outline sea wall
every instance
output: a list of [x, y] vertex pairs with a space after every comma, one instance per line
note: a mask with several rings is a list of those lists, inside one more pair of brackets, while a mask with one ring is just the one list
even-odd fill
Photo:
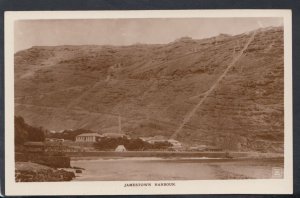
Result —
[[269, 153], [247, 152], [175, 152], [153, 151], [128, 151], [124, 152], [104, 151], [96, 151], [94, 152], [73, 152], [65, 153], [66, 156], [71, 157], [162, 157], [160, 158], [177, 157], [187, 158], [196, 157], [218, 158], [240, 158], [238, 159], [245, 158], [279, 158], [283, 157], [283, 155], [279, 153]]
[[56, 168], [69, 168], [70, 166], [70, 159], [69, 157], [61, 156], [35, 156], [33, 157], [31, 156], [30, 160], [35, 163], [37, 163], [45, 165]]
[[72, 152], [66, 153], [65, 152], [66, 156], [73, 157], [120, 157], [200, 157], [219, 158], [224, 158], [228, 155], [224, 152], [173, 152], [153, 151], [128, 151], [124, 152], [104, 151], [97, 151], [95, 152]]
[[16, 159], [15, 157], [16, 162], [28, 162], [28, 161], [44, 165], [49, 166], [55, 168], [69, 168], [70, 166], [70, 157], [62, 156], [56, 156], [37, 154], [26, 154], [16, 153]]

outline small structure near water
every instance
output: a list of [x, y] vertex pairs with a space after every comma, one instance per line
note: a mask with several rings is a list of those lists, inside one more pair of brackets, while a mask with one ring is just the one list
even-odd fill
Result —
[[127, 151], [124, 145], [118, 145], [116, 149], [114, 150], [117, 152], [123, 152]]

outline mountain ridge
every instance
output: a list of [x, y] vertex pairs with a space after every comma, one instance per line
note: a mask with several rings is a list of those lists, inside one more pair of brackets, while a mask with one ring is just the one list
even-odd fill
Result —
[[[60, 130], [73, 128], [84, 128], [99, 131], [114, 131], [118, 124], [117, 116], [121, 115], [123, 131], [133, 136], [140, 136], [163, 135], [171, 137], [185, 117], [215, 82], [234, 58], [243, 49], [252, 33], [239, 34], [221, 39], [213, 38], [165, 44], [137, 45], [113, 47], [109, 46], [61, 47], [33, 48], [15, 53], [15, 92], [16, 114], [24, 117], [30, 124], [47, 128], [51, 130]], [[253, 40], [222, 81], [211, 93], [179, 133], [177, 139], [190, 144], [218, 144], [229, 137], [235, 136], [241, 150], [277, 150], [282, 151], [283, 133], [283, 29], [279, 27], [256, 30], [256, 34]]]

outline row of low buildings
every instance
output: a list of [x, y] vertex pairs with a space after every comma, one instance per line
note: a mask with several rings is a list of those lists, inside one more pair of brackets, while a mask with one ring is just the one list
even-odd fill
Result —
[[[129, 138], [127, 135], [119, 133], [106, 133], [102, 134], [96, 133], [85, 133], [77, 136], [75, 141], [78, 142], [97, 142], [98, 139], [105, 138], [121, 138], [125, 137]], [[172, 146], [173, 149], [178, 149], [182, 148], [182, 144], [178, 141], [173, 139], [167, 139], [163, 136], [155, 136], [153, 137], [140, 137], [140, 139], [151, 144], [163, 142], [169, 142]]]
[[127, 137], [128, 139], [128, 136], [124, 134], [120, 133], [106, 133], [102, 134], [96, 133], [85, 133], [81, 134], [77, 136], [76, 137], [75, 141], [78, 142], [95, 142], [99, 139], [107, 137], [105, 138], [120, 138]]
[[[130, 139], [130, 137], [122, 133], [106, 133], [102, 134], [96, 133], [84, 133], [77, 136], [76, 135], [75, 141], [60, 139], [50, 138], [52, 139], [46, 139], [46, 142], [62, 142], [62, 146], [63, 145], [67, 146], [70, 150], [71, 151], [75, 149], [80, 150], [84, 149], [85, 150], [94, 150], [93, 146], [95, 142], [96, 142], [103, 138], [122, 138], [127, 137], [125, 138]], [[159, 136], [147, 137], [140, 137], [140, 139], [151, 144], [160, 143], [166, 143], [166, 142], [170, 143], [170, 147], [169, 148], [176, 151], [196, 151], [194, 152], [201, 151], [213, 151], [217, 152], [223, 150], [215, 146], [200, 145], [187, 147], [182, 145], [182, 143], [176, 140], [172, 139], [168, 139], [164, 136], [158, 135]], [[125, 151], [126, 149], [123, 145], [119, 145], [120, 147], [115, 151]]]
[[[84, 133], [77, 136], [76, 137], [75, 141], [53, 138], [46, 138], [45, 142], [26, 142], [24, 145], [27, 151], [32, 152], [50, 152], [54, 153], [62, 151], [67, 152], [85, 151], [89, 151], [94, 150], [93, 145], [97, 141], [102, 138], [121, 138], [125, 137], [131, 139], [124, 134], [118, 133], [106, 133], [102, 134], [96, 133]], [[167, 139], [163, 136], [155, 136], [153, 137], [141, 137], [140, 139], [151, 144], [159, 143], [163, 143], [167, 142], [171, 144], [170, 148], [177, 150], [182, 150], [182, 145], [179, 141], [172, 139]], [[124, 145], [118, 145], [114, 151], [121, 152], [127, 151]]]

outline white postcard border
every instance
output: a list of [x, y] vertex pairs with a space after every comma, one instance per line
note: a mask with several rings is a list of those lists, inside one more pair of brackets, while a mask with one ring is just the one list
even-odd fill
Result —
[[[293, 168], [292, 134], [293, 130], [292, 119], [292, 36], [291, 10], [174, 10], [170, 11], [162, 10], [148, 11], [11, 11], [5, 12], [5, 117], [5, 195], [114, 195], [157, 194], [289, 194], [293, 192]], [[79, 182], [41, 182], [15, 183], [14, 142], [14, 35], [14, 21], [28, 19], [82, 19], [137, 18], [190, 18], [194, 17], [204, 17], [208, 18], [229, 17], [282, 17], [284, 20], [284, 121], [284, 179], [253, 179], [245, 180], [213, 180], [163, 181], [165, 183], [175, 183], [175, 186], [154, 186], [154, 184], [162, 181], [106, 181], [88, 182], [83, 181]], [[151, 183], [153, 186], [141, 187], [123, 187], [127, 183]]]

